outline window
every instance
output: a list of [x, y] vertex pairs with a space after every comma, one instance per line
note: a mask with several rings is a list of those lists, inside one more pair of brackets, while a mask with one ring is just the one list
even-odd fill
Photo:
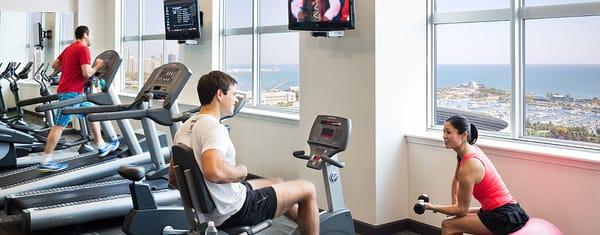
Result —
[[595, 45], [600, 39], [600, 31], [596, 29], [600, 22], [600, 0], [505, 0], [501, 1], [445, 0], [432, 0], [428, 34], [430, 59], [428, 65], [430, 100], [429, 127], [438, 128], [449, 115], [460, 114], [471, 120], [484, 134], [522, 140], [598, 149], [600, 145], [600, 93], [596, 90], [600, 85], [600, 56], [600, 48]]
[[245, 95], [248, 99], [247, 105], [264, 109], [271, 109], [280, 111], [297, 112], [299, 108], [299, 37], [297, 32], [287, 31], [287, 1], [275, 0], [223, 0], [221, 5], [223, 10], [223, 19], [222, 40], [223, 44], [222, 59], [222, 66], [223, 70], [235, 77], [238, 82], [238, 93]]
[[176, 41], [164, 40], [164, 19], [163, 0], [122, 0], [122, 36], [123, 78], [121, 81], [121, 91], [131, 94], [137, 93], [143, 84], [148, 78], [154, 69], [166, 63], [179, 61], [179, 45]]

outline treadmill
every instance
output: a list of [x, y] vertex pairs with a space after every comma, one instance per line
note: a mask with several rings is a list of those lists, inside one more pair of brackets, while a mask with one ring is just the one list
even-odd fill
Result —
[[[157, 203], [164, 205], [177, 204], [180, 196], [177, 190], [168, 189], [167, 174], [168, 169], [165, 163], [165, 157], [170, 157], [170, 147], [160, 148], [154, 122], [171, 127], [170, 128], [173, 137], [180, 126], [182, 118], [178, 116], [179, 112], [176, 100], [191, 75], [191, 71], [184, 65], [180, 63], [169, 63], [155, 69], [131, 105], [116, 105], [102, 107], [101, 112], [88, 114], [88, 120], [93, 121], [100, 121], [130, 119], [136, 119], [141, 120], [148, 142], [152, 164], [146, 167], [146, 183], [150, 184]], [[125, 216], [132, 207], [129, 185], [130, 181], [121, 179], [81, 185], [22, 193], [7, 196], [5, 206], [5, 212], [21, 222], [21, 226], [24, 231], [32, 231], [60, 226], [83, 223], [96, 220]], [[92, 112], [91, 108], [69, 108], [65, 112]], [[151, 108], [151, 102], [154, 98], [163, 100], [161, 107]]]
[[[29, 191], [79, 184], [114, 175], [116, 170], [120, 165], [133, 163], [149, 158], [147, 152], [145, 157], [141, 156], [134, 158], [125, 157], [131, 155], [138, 155], [142, 153], [142, 148], [128, 120], [120, 120], [118, 122], [123, 138], [122, 142], [126, 143], [127, 148], [123, 148], [116, 151], [103, 158], [98, 157], [96, 152], [89, 152], [79, 155], [69, 156], [57, 162], [67, 162], [69, 167], [63, 171], [43, 173], [38, 170], [38, 166], [33, 166], [7, 171], [0, 173], [0, 207], [4, 205], [4, 200], [7, 195]], [[118, 96], [113, 91], [110, 86], [121, 63], [121, 59], [117, 52], [110, 50], [102, 53], [97, 57], [103, 59], [106, 65], [100, 73], [105, 75], [100, 78], [106, 80], [106, 86], [102, 88], [102, 92], [81, 97], [70, 100], [62, 101], [40, 106], [36, 108], [37, 112], [60, 108], [80, 102], [89, 101], [100, 105], [107, 104], [119, 104]], [[108, 121], [103, 124], [104, 131], [110, 136], [117, 136]], [[40, 161], [29, 157], [20, 157], [16, 159], [18, 165], [26, 161]], [[101, 109], [102, 106], [90, 107], [90, 108]]]

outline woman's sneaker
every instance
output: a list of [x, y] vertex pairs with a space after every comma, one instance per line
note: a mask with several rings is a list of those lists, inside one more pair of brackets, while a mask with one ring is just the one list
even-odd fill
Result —
[[107, 143], [103, 146], [98, 148], [98, 156], [103, 157], [107, 156], [109, 153], [115, 150], [119, 147], [120, 143], [118, 140], [115, 140], [108, 143]]
[[58, 163], [51, 161], [46, 164], [43, 164], [38, 167], [39, 171], [44, 172], [51, 172], [60, 171], [66, 169], [68, 166], [68, 164], [64, 163]]

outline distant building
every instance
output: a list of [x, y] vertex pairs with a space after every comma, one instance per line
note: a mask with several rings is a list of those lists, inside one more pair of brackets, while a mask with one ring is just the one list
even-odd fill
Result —
[[478, 84], [478, 83], [474, 81], [471, 81], [466, 84], [463, 84], [458, 87], [466, 88], [479, 89], [485, 88], [486, 87], [482, 84]]
[[153, 56], [152, 57], [144, 59], [144, 73], [150, 74], [153, 70], [161, 65], [161, 59], [157, 57]]
[[170, 53], [172, 54], [168, 54], [167, 61], [168, 63], [177, 62], [178, 60], [177, 56], [178, 57], [176, 54]]
[[285, 91], [269, 91], [261, 93], [261, 104], [263, 105], [267, 105], [271, 106], [280, 104], [285, 103], [285, 104], [290, 103], [292, 103], [296, 101], [296, 94], [295, 92]]

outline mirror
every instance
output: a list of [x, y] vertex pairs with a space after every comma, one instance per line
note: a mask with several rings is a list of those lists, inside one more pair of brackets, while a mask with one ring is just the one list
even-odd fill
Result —
[[[15, 70], [18, 74], [28, 62], [34, 62], [27, 78], [31, 78], [36, 69], [43, 63], [50, 63], [59, 55], [62, 50], [74, 40], [74, 35], [75, 21], [73, 13], [40, 12], [6, 11], [0, 9], [0, 74], [8, 67], [9, 62], [16, 62], [22, 64]], [[8, 79], [0, 79], [0, 87], [2, 98], [7, 108], [13, 108], [15, 104]], [[32, 85], [24, 84], [19, 80], [20, 87], [19, 91], [21, 98], [34, 97], [38, 96], [37, 88], [33, 89], [27, 89], [24, 87]]]
[[73, 32], [75, 27], [74, 17], [74, 13], [38, 12], [4, 11], [0, 11], [0, 52], [0, 63], [4, 64], [0, 69], [1, 71], [8, 62], [15, 61], [24, 64], [29, 61], [33, 61], [36, 69], [42, 63], [50, 63], [59, 55], [62, 50], [74, 40]]

